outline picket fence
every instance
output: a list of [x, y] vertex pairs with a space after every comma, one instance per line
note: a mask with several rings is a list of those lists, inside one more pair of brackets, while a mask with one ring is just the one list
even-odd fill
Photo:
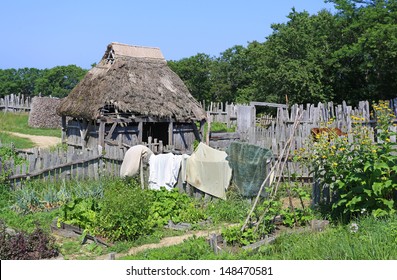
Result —
[[10, 94], [0, 98], [0, 111], [4, 111], [8, 112], [8, 111], [12, 112], [25, 111], [30, 111], [31, 105], [31, 97], [23, 95], [24, 94]]

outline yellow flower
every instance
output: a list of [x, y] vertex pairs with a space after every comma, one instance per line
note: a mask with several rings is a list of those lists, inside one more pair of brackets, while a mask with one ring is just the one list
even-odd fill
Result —
[[328, 157], [324, 155], [323, 154], [322, 158], [325, 159]]
[[333, 162], [332, 166], [333, 165], [335, 168], [338, 164], [335, 162]]
[[332, 149], [336, 149], [336, 146], [334, 145], [331, 146]]
[[390, 142], [390, 138], [386, 138], [385, 142], [386, 140], [386, 142]]
[[376, 150], [374, 149], [373, 148], [372, 153], [376, 153]]

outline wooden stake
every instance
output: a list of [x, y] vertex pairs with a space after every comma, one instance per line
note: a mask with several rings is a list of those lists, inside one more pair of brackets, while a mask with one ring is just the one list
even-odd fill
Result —
[[[272, 191], [270, 197], [274, 197], [277, 192], [277, 189], [282, 177], [281, 175], [285, 165], [285, 163], [288, 159], [289, 156], [291, 143], [298, 125], [301, 117], [302, 117], [302, 114], [297, 114], [294, 122], [292, 132], [283, 149], [279, 156], [279, 157], [275, 164], [263, 182], [258, 193], [254, 203], [241, 229], [243, 232], [248, 223], [252, 214], [255, 209], [258, 202], [261, 194], [266, 183], [269, 179], [273, 171], [278, 170], [279, 170], [279, 174], [277, 182]], [[284, 155], [287, 150], [287, 154], [285, 158], [284, 163], [283, 161]], [[279, 165], [282, 164], [280, 169]], [[265, 214], [267, 210], [268, 209], [265, 209]], [[275, 176], [277, 176], [277, 173], [275, 173]]]

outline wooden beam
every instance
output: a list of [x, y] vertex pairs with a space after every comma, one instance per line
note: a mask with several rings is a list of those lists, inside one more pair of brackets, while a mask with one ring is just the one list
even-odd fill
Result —
[[263, 102], [250, 102], [250, 105], [253, 106], [263, 106], [268, 107], [283, 108], [288, 109], [288, 105], [284, 104], [273, 103]]
[[82, 123], [80, 122], [78, 122], [78, 125], [80, 133], [80, 139], [82, 148], [84, 149], [86, 145], [85, 140], [87, 133], [87, 125], [88, 127], [87, 120], [85, 119], [83, 119]]
[[139, 144], [142, 143], [143, 135], [143, 123], [142, 121], [138, 123], [138, 140]]
[[196, 122], [193, 122], [191, 123], [193, 130], [196, 140], [200, 142], [201, 140], [201, 136], [199, 131], [195, 123]]
[[105, 137], [104, 138], [105, 132], [105, 122], [104, 122], [100, 120], [99, 123], [98, 139], [98, 143], [103, 149], [105, 146], [105, 141], [104, 143]]
[[168, 145], [173, 145], [173, 127], [174, 125], [172, 119], [169, 123], [168, 132]]
[[62, 132], [62, 143], [65, 143], [67, 140], [67, 129], [66, 116], [62, 116], [61, 118]]
[[207, 122], [208, 124], [207, 129], [206, 140], [205, 144], [209, 146], [210, 137], [211, 123], [210, 115], [207, 112]]
[[106, 137], [107, 140], [111, 140], [112, 139], [112, 135], [118, 123], [116, 122], [114, 122], [110, 130], [109, 131], [107, 136]]
[[201, 120], [200, 123], [200, 130], [199, 128], [201, 137], [202, 140], [201, 141], [205, 140], [204, 139], [204, 129], [206, 121], [205, 120]]

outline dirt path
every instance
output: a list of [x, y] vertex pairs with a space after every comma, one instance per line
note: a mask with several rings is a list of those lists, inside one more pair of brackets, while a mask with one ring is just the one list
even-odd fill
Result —
[[34, 143], [36, 147], [45, 148], [51, 147], [61, 143], [61, 138], [50, 136], [41, 136], [31, 135], [13, 132], [6, 132], [9, 133], [11, 135], [22, 138], [26, 138], [30, 140]]
[[[203, 230], [201, 231], [197, 231], [183, 235], [163, 238], [159, 243], [147, 244], [140, 246], [131, 248], [127, 253], [124, 253], [116, 254], [116, 259], [124, 256], [133, 255], [148, 249], [152, 249], [166, 247], [183, 243], [183, 241], [188, 239], [194, 236], [199, 237], [209, 237], [210, 235], [214, 233], [219, 234], [221, 230]], [[103, 255], [96, 258], [98, 260], [107, 260], [109, 259], [109, 255]]]

